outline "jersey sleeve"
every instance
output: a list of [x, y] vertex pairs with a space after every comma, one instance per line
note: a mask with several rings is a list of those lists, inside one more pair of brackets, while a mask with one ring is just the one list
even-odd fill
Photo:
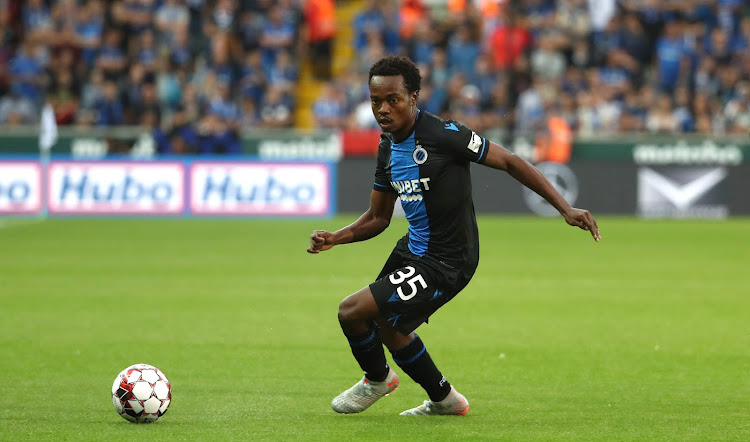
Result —
[[445, 148], [455, 156], [462, 159], [478, 163], [483, 163], [489, 150], [489, 141], [467, 127], [460, 123], [448, 120], [445, 124], [444, 134]]
[[387, 168], [390, 156], [390, 142], [386, 137], [381, 135], [381, 139], [378, 147], [376, 168], [373, 186], [374, 190], [385, 192], [395, 192], [390, 183], [387, 172]]

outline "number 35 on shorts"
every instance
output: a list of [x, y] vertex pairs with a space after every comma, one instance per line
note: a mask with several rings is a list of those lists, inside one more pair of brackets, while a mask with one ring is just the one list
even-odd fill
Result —
[[[388, 276], [390, 281], [393, 285], [398, 285], [396, 292], [401, 299], [405, 301], [412, 299], [418, 292], [419, 288], [423, 289], [427, 289], [427, 284], [421, 274], [415, 274], [416, 272], [415, 268], [411, 266], [405, 266], [402, 270], [398, 270]], [[404, 282], [406, 282], [408, 293], [404, 293]]]

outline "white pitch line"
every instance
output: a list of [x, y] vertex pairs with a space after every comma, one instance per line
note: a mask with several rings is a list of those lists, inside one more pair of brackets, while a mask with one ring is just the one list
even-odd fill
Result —
[[8, 229], [18, 227], [23, 227], [38, 224], [44, 222], [46, 218], [32, 218], [26, 219], [22, 218], [16, 219], [0, 218], [0, 229]]

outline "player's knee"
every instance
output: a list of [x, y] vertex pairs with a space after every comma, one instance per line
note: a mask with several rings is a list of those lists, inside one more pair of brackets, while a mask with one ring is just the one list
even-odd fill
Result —
[[338, 320], [342, 325], [351, 323], [356, 322], [358, 318], [356, 302], [351, 299], [351, 297], [347, 297], [339, 304], [338, 313]]
[[357, 295], [351, 295], [343, 300], [339, 305], [338, 314], [339, 322], [343, 325], [349, 325], [362, 322], [368, 322], [372, 320], [372, 313], [367, 311], [367, 307]]

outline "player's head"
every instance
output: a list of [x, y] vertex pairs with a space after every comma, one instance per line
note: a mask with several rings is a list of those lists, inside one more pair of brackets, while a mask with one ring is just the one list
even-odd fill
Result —
[[397, 135], [408, 136], [408, 133], [402, 133], [410, 129], [417, 114], [417, 104], [419, 92], [421, 88], [421, 77], [417, 67], [408, 57], [398, 56], [388, 56], [379, 60], [370, 68], [368, 80], [372, 109], [374, 115], [382, 130]]

